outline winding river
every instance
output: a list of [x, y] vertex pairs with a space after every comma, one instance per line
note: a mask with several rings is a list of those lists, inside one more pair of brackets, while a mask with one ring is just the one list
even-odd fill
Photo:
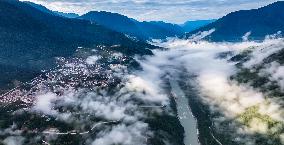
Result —
[[198, 142], [198, 137], [197, 122], [194, 116], [192, 115], [191, 110], [188, 104], [188, 100], [185, 95], [181, 88], [176, 80], [171, 79], [170, 82], [170, 83], [172, 90], [173, 95], [174, 95], [177, 106], [178, 115], [180, 122], [184, 129], [185, 133], [184, 144], [187, 145], [200, 145], [199, 140]]

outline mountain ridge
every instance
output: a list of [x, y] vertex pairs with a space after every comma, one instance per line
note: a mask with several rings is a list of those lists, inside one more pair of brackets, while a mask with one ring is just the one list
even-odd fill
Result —
[[37, 9], [43, 11], [41, 12], [45, 12], [53, 15], [69, 18], [74, 18], [79, 17], [79, 15], [75, 13], [66, 13], [57, 11], [53, 11], [40, 4], [38, 4], [28, 1], [22, 1], [27, 4], [28, 4], [33, 7]]
[[206, 37], [207, 40], [216, 41], [242, 41], [245, 34], [251, 34], [247, 37], [251, 40], [264, 40], [266, 35], [271, 35], [276, 33], [279, 31], [284, 31], [284, 15], [283, 11], [284, 7], [284, 1], [279, 1], [257, 9], [247, 10], [243, 10], [232, 12], [227, 15], [208, 25], [189, 33], [184, 36], [187, 38], [193, 34], [204, 31], [208, 31], [212, 29], [216, 30], [210, 35]]
[[45, 6], [38, 4], [30, 2], [25, 2], [28, 4], [44, 12], [58, 16], [70, 18], [76, 18], [91, 21], [112, 30], [123, 33], [132, 37], [137, 38], [141, 40], [162, 39], [166, 39], [168, 37], [178, 37], [183, 35], [187, 32], [191, 32], [192, 31], [208, 24], [215, 20], [204, 20], [188, 21], [183, 24], [178, 24], [170, 23], [162, 21], [139, 21], [121, 14], [117, 13], [110, 12], [104, 11], [91, 11], [86, 13], [81, 16], [73, 13], [65, 13], [56, 11], [48, 10]]
[[186, 32], [190, 32], [200, 28], [216, 21], [216, 19], [211, 19], [209, 20], [200, 20], [188, 21], [180, 25]]
[[[55, 57], [67, 57], [73, 55], [78, 48], [78, 47], [91, 48], [95, 48], [100, 45], [107, 45], [110, 49], [121, 52], [128, 55], [142, 54], [152, 54], [151, 49], [156, 48], [155, 46], [139, 41], [130, 39], [123, 34], [105, 28], [99, 25], [93, 24], [86, 20], [72, 19], [57, 16], [43, 12], [25, 3], [14, 0], [0, 0], [0, 49], [1, 52], [0, 57], [0, 66], [3, 66], [3, 71], [9, 72], [4, 80], [0, 80], [0, 84], [6, 84], [11, 83], [12, 80], [25, 81], [29, 78], [19, 75], [22, 72], [35, 72], [30, 75], [31, 78], [40, 73], [41, 69], [47, 69], [54, 66]], [[114, 45], [118, 47], [110, 47]]]
[[[147, 21], [140, 22], [136, 20], [120, 14], [116, 13], [109, 12], [103, 11], [91, 11], [79, 17], [81, 19], [88, 20], [106, 27], [113, 30], [142, 39], [142, 40], [157, 39], [164, 39], [168, 37], [173, 37], [181, 35], [183, 35], [184, 32], [180, 26], [173, 24], [163, 22], [145, 22]], [[166, 28], [171, 28], [169, 29]]]

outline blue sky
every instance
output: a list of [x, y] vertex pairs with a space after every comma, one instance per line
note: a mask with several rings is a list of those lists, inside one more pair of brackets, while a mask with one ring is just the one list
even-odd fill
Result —
[[96, 11], [107, 11], [119, 13], [142, 21], [144, 20], [148, 21], [153, 20], [162, 20], [167, 22], [178, 23], [182, 23], [188, 20], [214, 19], [219, 18], [227, 14], [232, 11], [249, 9], [261, 7], [276, 1], [278, 0], [28, 0], [30, 1], [44, 5], [49, 8], [53, 10], [61, 11], [66, 12], [73, 12], [83, 14], [89, 11], [95, 10]]

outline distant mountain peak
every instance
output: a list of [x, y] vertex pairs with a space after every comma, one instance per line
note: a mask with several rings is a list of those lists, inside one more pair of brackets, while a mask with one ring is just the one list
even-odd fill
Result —
[[184, 33], [183, 29], [179, 26], [175, 24], [168, 23], [161, 21], [151, 21], [149, 22], [145, 21], [141, 22], [132, 18], [116, 13], [109, 12], [103, 11], [91, 11], [78, 18], [88, 20], [101, 25], [108, 28], [128, 35], [132, 37], [136, 37], [143, 40], [156, 39], [164, 39], [168, 37], [173, 37], [183, 35]]
[[207, 31], [214, 28], [217, 30], [205, 39], [215, 41], [242, 41], [243, 36], [249, 32], [251, 32], [247, 39], [249, 40], [253, 39], [254, 40], [264, 40], [267, 35], [271, 35], [276, 33], [280, 31], [284, 32], [284, 12], [283, 14], [284, 6], [284, 1], [279, 1], [257, 9], [247, 10], [243, 10], [232, 12], [227, 15], [208, 25], [187, 34], [186, 37], [190, 37], [192, 35], [201, 31]]
[[43, 12], [48, 13], [53, 15], [58, 16], [69, 18], [74, 18], [79, 17], [79, 15], [75, 13], [66, 13], [57, 11], [53, 11], [40, 4], [38, 4], [28, 1], [22, 1], [27, 4], [28, 4], [33, 7]]
[[212, 19], [208, 20], [198, 20], [188, 21], [183, 24], [179, 25], [187, 32], [190, 32], [200, 28], [216, 21], [216, 19]]

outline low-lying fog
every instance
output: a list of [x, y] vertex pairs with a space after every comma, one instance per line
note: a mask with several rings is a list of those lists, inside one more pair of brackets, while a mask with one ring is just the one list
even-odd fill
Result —
[[[75, 125], [77, 130], [83, 130], [87, 125], [93, 126], [91, 116], [83, 114], [91, 114], [106, 122], [117, 121], [114, 126], [100, 130], [96, 138], [88, 138], [88, 143], [95, 145], [103, 145], [122, 144], [127, 145], [140, 144], [138, 145], [147, 144], [147, 138], [153, 134], [144, 119], [148, 117], [141, 107], [153, 107], [153, 112], [158, 113], [164, 112], [158, 106], [169, 105], [169, 96], [163, 88], [163, 79], [165, 75], [178, 76], [173, 74], [187, 73], [195, 75], [194, 81], [199, 93], [196, 97], [199, 97], [203, 103], [209, 106], [212, 112], [220, 112], [219, 116], [213, 118], [216, 126], [227, 120], [231, 121], [231, 128], [235, 128], [235, 140], [248, 144], [254, 144], [254, 139], [249, 137], [252, 134], [268, 134], [272, 132], [278, 132], [281, 126], [270, 128], [268, 123], [258, 118], [254, 118], [246, 124], [242, 124], [242, 120], [239, 116], [247, 112], [247, 110], [253, 107], [257, 108], [255, 113], [267, 116], [274, 121], [283, 123], [284, 117], [284, 111], [281, 107], [281, 101], [269, 97], [247, 84], [241, 84], [229, 78], [237, 72], [236, 62], [229, 61], [230, 57], [243, 52], [254, 47], [251, 59], [243, 64], [245, 68], [254, 69], [254, 65], [261, 64], [264, 59], [270, 55], [284, 48], [284, 39], [268, 39], [262, 42], [254, 42], [246, 41], [238, 43], [218, 43], [203, 41], [199, 41], [199, 36], [189, 40], [171, 39], [164, 42], [155, 41], [153, 44], [167, 48], [164, 50], [154, 50], [154, 55], [136, 58], [142, 67], [143, 71], [128, 72], [123, 65], [112, 65], [107, 72], [107, 76], [114, 76], [122, 79], [122, 85], [115, 87], [112, 96], [104, 89], [89, 91], [70, 88], [64, 88], [60, 96], [49, 89], [41, 86], [42, 90], [36, 92], [36, 101], [34, 106], [29, 111], [55, 117], [60, 120]], [[269, 74], [271, 81], [277, 81], [284, 91], [284, 68], [277, 62], [273, 62], [265, 67], [261, 72], [263, 74]], [[60, 73], [75, 73], [69, 70], [75, 70], [79, 67], [82, 71], [77, 73], [89, 74], [88, 66], [96, 65], [96, 62], [100, 60], [100, 56], [95, 55], [89, 57], [80, 64], [66, 63], [66, 68], [71, 69]], [[20, 132], [15, 132], [3, 142], [9, 145], [16, 144], [21, 144], [25, 139]], [[279, 132], [277, 136], [284, 144], [284, 133]], [[73, 106], [73, 111], [59, 111], [59, 108], [67, 108]], [[123, 54], [112, 54], [117, 58], [123, 57]], [[4, 134], [10, 131], [8, 129], [0, 131], [0, 134]], [[230, 54], [221, 57], [219, 53], [226, 53]], [[172, 109], [164, 111], [172, 115]], [[50, 140], [55, 139], [51, 134]], [[248, 135], [248, 137], [243, 137], [243, 135]], [[56, 81], [56, 76], [55, 79], [50, 81]]]

